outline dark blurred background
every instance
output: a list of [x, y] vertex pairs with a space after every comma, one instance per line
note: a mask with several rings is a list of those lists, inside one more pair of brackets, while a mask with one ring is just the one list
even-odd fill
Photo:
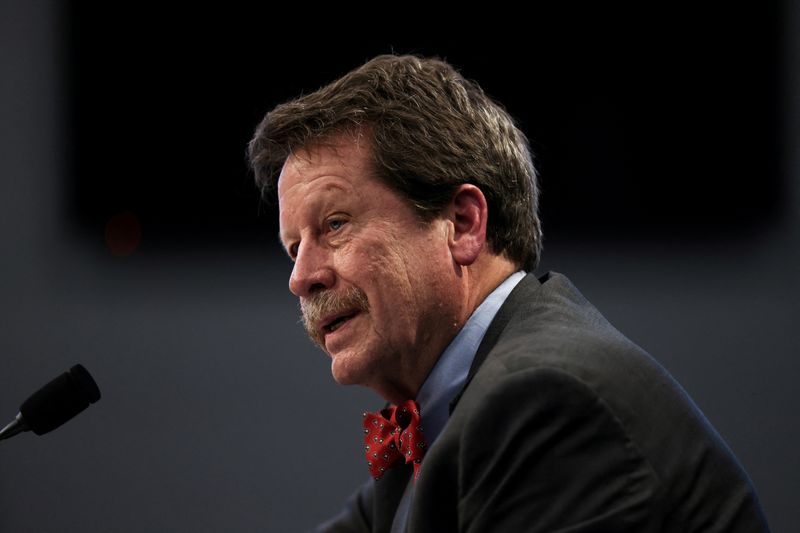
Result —
[[381, 15], [235, 6], [231, 3], [203, 8], [10, 0], [0, 4], [0, 240], [4, 250], [0, 280], [0, 425], [11, 420], [28, 394], [78, 361], [97, 378], [104, 398], [77, 419], [43, 438], [27, 434], [0, 443], [0, 532], [300, 531], [333, 513], [367, 474], [361, 459], [360, 412], [382, 405], [369, 391], [333, 384], [327, 358], [304, 338], [295, 303], [286, 286], [291, 265], [278, 249], [275, 206], [261, 201], [244, 161], [245, 146], [260, 118], [277, 103], [315, 89], [380, 53], [414, 53], [444, 57], [505, 105], [531, 140], [541, 177], [545, 251], [541, 270], [565, 272], [616, 326], [656, 357], [681, 382], [738, 455], [756, 485], [774, 531], [790, 531], [800, 520], [797, 398], [800, 300], [800, 155], [800, 8], [789, 0], [741, 8], [721, 3], [665, 7], [533, 7], [446, 16], [399, 5]]

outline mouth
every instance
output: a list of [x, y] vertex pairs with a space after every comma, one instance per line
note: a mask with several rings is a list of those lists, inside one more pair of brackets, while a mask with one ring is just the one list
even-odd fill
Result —
[[342, 327], [360, 312], [357, 310], [348, 310], [326, 318], [320, 322], [318, 327], [324, 336], [325, 335], [335, 332]]

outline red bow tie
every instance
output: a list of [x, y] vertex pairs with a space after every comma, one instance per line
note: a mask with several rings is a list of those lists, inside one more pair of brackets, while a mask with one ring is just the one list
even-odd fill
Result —
[[376, 480], [380, 478], [386, 470], [392, 466], [402, 457], [407, 464], [413, 462], [414, 468], [414, 479], [416, 480], [426, 448], [426, 444], [420, 426], [420, 417], [419, 408], [416, 402], [409, 399], [400, 406], [391, 406], [382, 410], [378, 413], [364, 413], [365, 452], [370, 473]]

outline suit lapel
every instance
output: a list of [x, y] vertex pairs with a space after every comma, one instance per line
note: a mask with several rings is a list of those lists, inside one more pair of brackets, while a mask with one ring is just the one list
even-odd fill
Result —
[[[496, 343], [521, 303], [531, 298], [534, 293], [540, 288], [541, 284], [533, 274], [529, 274], [519, 282], [499, 310], [486, 332], [477, 351], [463, 388], [450, 404], [450, 413], [454, 409], [458, 401]], [[378, 533], [389, 533], [399, 504], [405, 490], [412, 477], [413, 467], [407, 463], [390, 468], [379, 480], [374, 482], [373, 519], [373, 532]]]
[[488, 328], [479, 346], [471, 366], [464, 386], [451, 402], [449, 408], [452, 413], [461, 397], [490, 352], [496, 344], [500, 336], [519, 307], [521, 303], [527, 300], [541, 287], [541, 283], [533, 274], [529, 273], [517, 284], [498, 311]]
[[401, 464], [388, 469], [380, 479], [374, 482], [373, 529], [374, 533], [389, 533], [391, 528], [398, 505], [409, 482], [413, 471], [413, 466], [409, 464]]

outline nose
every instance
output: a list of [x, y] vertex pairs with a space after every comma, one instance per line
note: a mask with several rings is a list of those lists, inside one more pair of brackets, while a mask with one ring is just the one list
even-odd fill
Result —
[[335, 281], [335, 275], [331, 264], [329, 251], [307, 240], [300, 243], [289, 283], [290, 292], [299, 297], [307, 297], [332, 287]]

